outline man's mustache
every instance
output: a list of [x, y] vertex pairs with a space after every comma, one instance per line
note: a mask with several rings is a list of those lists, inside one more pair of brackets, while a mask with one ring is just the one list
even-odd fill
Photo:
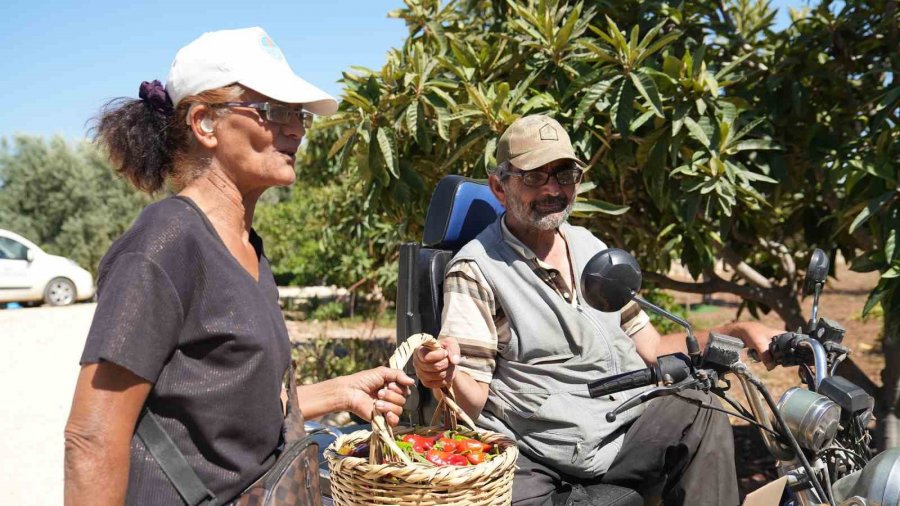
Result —
[[538, 207], [557, 207], [561, 209], [565, 209], [569, 203], [567, 198], [563, 196], [549, 196], [542, 199], [532, 202], [531, 206], [532, 210], [537, 210]]

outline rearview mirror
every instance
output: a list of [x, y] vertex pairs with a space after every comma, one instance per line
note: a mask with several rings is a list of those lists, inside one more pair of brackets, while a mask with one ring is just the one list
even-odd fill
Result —
[[35, 257], [34, 252], [32, 249], [28, 249], [26, 253], [26, 259], [29, 263], [33, 262]]
[[640, 268], [634, 257], [622, 249], [612, 248], [597, 253], [586, 265], [581, 277], [581, 287], [585, 300], [591, 307], [604, 312], [613, 312], [621, 310], [634, 297], [641, 287], [642, 277]]
[[827, 278], [830, 265], [829, 259], [823, 250], [816, 248], [812, 255], [806, 272], [804, 284], [804, 294], [809, 295], [814, 294], [816, 285], [824, 284]]

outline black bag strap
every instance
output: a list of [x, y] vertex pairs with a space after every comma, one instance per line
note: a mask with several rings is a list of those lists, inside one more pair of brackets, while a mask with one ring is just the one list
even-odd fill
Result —
[[161, 426], [154, 415], [145, 407], [142, 412], [136, 432], [146, 447], [188, 506], [206, 506], [215, 504], [216, 497], [203, 483], [196, 473], [190, 466], [181, 452], [167, 433]]

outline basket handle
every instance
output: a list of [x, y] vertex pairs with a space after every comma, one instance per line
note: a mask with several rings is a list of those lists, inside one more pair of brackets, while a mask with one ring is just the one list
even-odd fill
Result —
[[[372, 434], [370, 442], [370, 463], [375, 463], [382, 458], [382, 449], [376, 442], [376, 438], [404, 463], [408, 464], [412, 462], [409, 458], [395, 443], [393, 431], [384, 418], [383, 414], [373, 408], [372, 421]], [[429, 334], [419, 333], [411, 336], [395, 350], [389, 360], [389, 368], [402, 370], [407, 364], [417, 349], [421, 346], [431, 349], [443, 348], [441, 344]], [[440, 413], [444, 413], [446, 423], [454, 430], [457, 426], [457, 418], [461, 419], [470, 429], [475, 430], [475, 424], [472, 420], [456, 402], [451, 388], [443, 387], [441, 393], [435, 416], [432, 420], [433, 425]]]

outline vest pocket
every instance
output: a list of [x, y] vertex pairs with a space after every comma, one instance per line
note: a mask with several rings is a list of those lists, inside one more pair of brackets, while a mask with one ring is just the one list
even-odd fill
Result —
[[547, 364], [556, 364], [565, 362], [575, 357], [576, 356], [572, 353], [568, 351], [566, 352], [558, 353], [550, 355], [530, 358], [525, 362], [530, 365]]
[[504, 414], [503, 419], [511, 416], [527, 420], [536, 416], [550, 397], [550, 393], [544, 390], [535, 389], [514, 391], [503, 388], [492, 388], [489, 393], [489, 398], [494, 397], [501, 410]]

